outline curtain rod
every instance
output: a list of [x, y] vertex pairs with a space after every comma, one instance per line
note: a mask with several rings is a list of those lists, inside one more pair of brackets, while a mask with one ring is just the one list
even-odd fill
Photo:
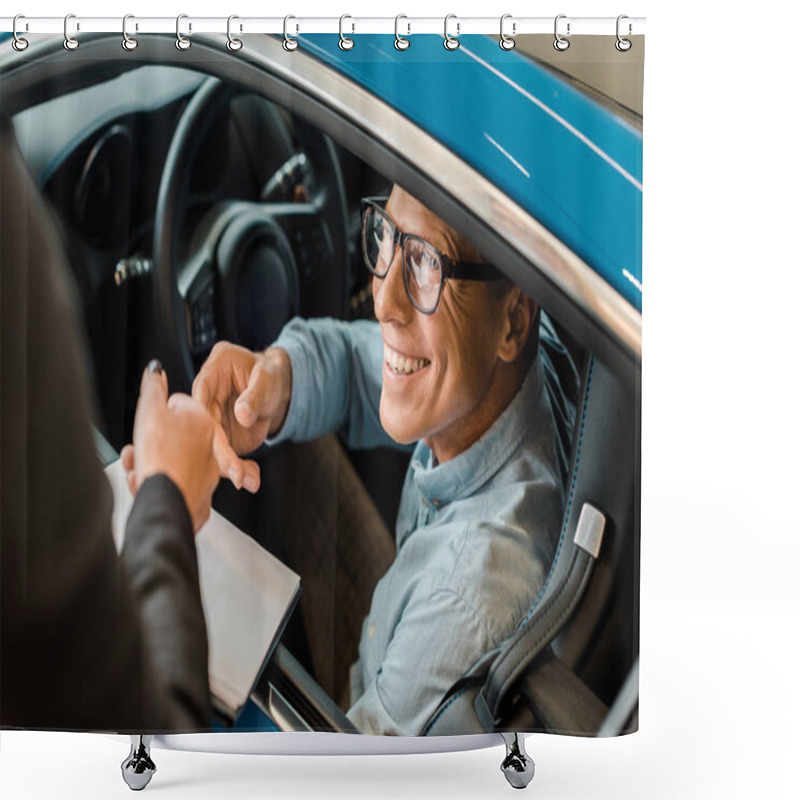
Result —
[[[410, 16], [386, 17], [303, 17], [290, 15], [286, 17], [235, 17], [202, 17], [183, 15], [177, 17], [139, 17], [127, 15], [125, 25], [128, 34], [177, 33], [186, 36], [196, 33], [274, 34], [326, 33], [356, 36], [360, 33], [411, 36], [415, 34], [433, 34], [455, 36], [474, 34], [501, 34], [501, 17], [460, 17], [450, 14], [447, 18]], [[645, 17], [571, 17], [565, 14], [554, 17], [516, 17], [505, 13], [502, 18], [502, 31], [506, 37], [528, 34], [557, 34], [564, 37], [579, 35], [635, 36], [645, 34]], [[123, 32], [123, 17], [87, 17], [76, 15], [64, 17], [39, 17], [21, 15], [13, 16], [0, 16], [0, 32], [23, 34], [64, 34], [66, 29], [70, 36], [82, 33]]]

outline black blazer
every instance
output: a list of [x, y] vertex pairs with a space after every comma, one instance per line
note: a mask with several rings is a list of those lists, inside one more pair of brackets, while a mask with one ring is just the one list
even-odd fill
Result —
[[134, 504], [121, 557], [117, 555], [110, 532], [111, 494], [96, 453], [90, 422], [90, 405], [84, 349], [67, 267], [53, 222], [22, 160], [7, 120], [0, 125], [0, 726], [42, 729], [144, 732], [204, 730], [210, 726], [206, 632], [199, 592], [197, 564], [191, 520], [180, 492], [166, 476], [153, 476], [141, 487]]

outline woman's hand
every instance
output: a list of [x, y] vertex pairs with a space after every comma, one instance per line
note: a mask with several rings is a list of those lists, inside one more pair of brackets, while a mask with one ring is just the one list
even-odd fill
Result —
[[172, 480], [183, 495], [195, 532], [203, 525], [210, 515], [211, 499], [219, 479], [213, 447], [216, 426], [207, 409], [186, 394], [175, 394], [169, 397], [166, 375], [158, 362], [153, 360], [144, 372], [134, 421], [133, 444], [122, 449], [121, 457], [131, 491], [134, 495], [147, 478], [156, 474], [164, 474]]

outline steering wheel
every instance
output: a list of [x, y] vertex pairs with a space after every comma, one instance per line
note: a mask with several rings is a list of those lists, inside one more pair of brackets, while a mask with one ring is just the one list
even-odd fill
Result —
[[[303, 150], [292, 163], [312, 162], [315, 179], [311, 192], [283, 202], [224, 200], [213, 205], [187, 237], [190, 179], [193, 169], [203, 169], [197, 158], [214, 119], [227, 110], [239, 90], [212, 77], [204, 81], [183, 111], [168, 152], [158, 194], [153, 251], [153, 264], [158, 354], [168, 371], [171, 390], [189, 391], [196, 372], [215, 341], [226, 339], [260, 350], [273, 341], [284, 325], [294, 314], [343, 316], [346, 308], [348, 250], [346, 196], [336, 148], [324, 133], [298, 122], [294, 132]], [[274, 111], [264, 117], [271, 128], [263, 142], [285, 142], [290, 149], [292, 140], [282, 116]], [[273, 178], [279, 182], [293, 167], [289, 162]]]

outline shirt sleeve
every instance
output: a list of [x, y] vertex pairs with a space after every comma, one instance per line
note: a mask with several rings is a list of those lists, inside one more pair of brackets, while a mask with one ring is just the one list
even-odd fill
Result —
[[[364, 692], [348, 711], [348, 716], [362, 733], [398, 735], [420, 735], [442, 699], [451, 688], [484, 653], [494, 648], [496, 643], [480, 618], [463, 598], [451, 591], [438, 591], [433, 594], [417, 600], [405, 610], [374, 676], [364, 687]], [[368, 661], [362, 652], [361, 664]]]
[[382, 382], [383, 347], [379, 323], [362, 320], [347, 322], [327, 318], [308, 320], [295, 318], [285, 326], [275, 345], [288, 353], [292, 367], [292, 396], [284, 425], [276, 436], [266, 440], [269, 445], [287, 440], [307, 441], [327, 433], [340, 432], [349, 448], [365, 448], [381, 446], [397, 446], [384, 430], [380, 422], [379, 407]]

